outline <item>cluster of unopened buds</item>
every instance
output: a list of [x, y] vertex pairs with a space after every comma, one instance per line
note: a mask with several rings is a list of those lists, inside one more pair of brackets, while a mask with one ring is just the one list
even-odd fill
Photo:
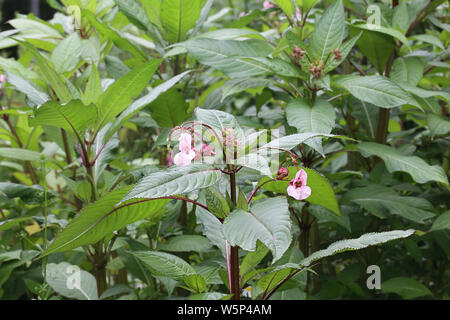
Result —
[[[213, 147], [206, 143], [202, 143], [200, 147], [194, 147], [193, 144], [192, 134], [187, 132], [181, 132], [179, 139], [179, 151], [173, 158], [173, 163], [179, 166], [187, 166], [193, 161], [199, 160], [200, 158], [208, 156], [213, 156], [216, 154]], [[172, 165], [172, 158], [173, 157], [169, 156], [168, 165]]]
[[316, 64], [310, 64], [309, 66], [309, 70], [311, 74], [312, 74], [314, 78], [320, 78], [322, 75], [322, 71], [323, 73], [324, 66], [322, 62], [316, 62]]
[[302, 59], [306, 53], [306, 51], [301, 48], [297, 46], [294, 46], [293, 53], [294, 57], [297, 61]]

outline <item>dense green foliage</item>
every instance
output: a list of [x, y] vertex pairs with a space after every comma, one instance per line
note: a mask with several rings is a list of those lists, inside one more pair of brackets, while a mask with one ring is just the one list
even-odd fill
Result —
[[[18, 47], [18, 59], [0, 55], [0, 299], [297, 299], [450, 299], [450, 197], [448, 176], [450, 165], [449, 3], [442, 0], [338, 1], [298, 0], [46, 0], [57, 12], [49, 22], [21, 13], [8, 23], [14, 28], [0, 33], [0, 48]], [[375, 265], [381, 269], [381, 288], [373, 290], [367, 284], [367, 267]]]

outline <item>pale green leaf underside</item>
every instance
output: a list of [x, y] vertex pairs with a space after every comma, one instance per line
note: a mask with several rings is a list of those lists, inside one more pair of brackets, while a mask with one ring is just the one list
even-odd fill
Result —
[[384, 243], [393, 240], [397, 239], [406, 238], [410, 236], [415, 233], [415, 230], [411, 229], [407, 230], [398, 230], [385, 232], [375, 233], [371, 233], [365, 234], [360, 237], [356, 239], [351, 239], [339, 241], [332, 244], [326, 249], [317, 251], [300, 262], [300, 265], [308, 266], [312, 263], [325, 257], [331, 256], [344, 251], [350, 251], [362, 249], [367, 247]]
[[133, 189], [129, 191], [121, 201], [122, 202], [135, 198], [157, 198], [175, 195], [189, 192], [216, 184], [222, 177], [221, 171], [210, 166], [201, 164], [192, 164], [185, 167], [178, 167], [174, 166], [164, 171], [159, 171], [151, 174], [145, 177], [138, 182]]

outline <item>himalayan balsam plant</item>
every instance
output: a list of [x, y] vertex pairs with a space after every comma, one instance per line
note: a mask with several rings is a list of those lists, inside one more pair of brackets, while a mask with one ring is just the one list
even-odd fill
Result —
[[[449, 297], [450, 225], [449, 198], [449, 123], [448, 2], [439, 0], [367, 1], [248, 0], [244, 1], [204, 0], [48, 0], [55, 13], [49, 22], [23, 13], [8, 21], [12, 28], [1, 32], [0, 49], [17, 48], [16, 59], [5, 50], [0, 59], [0, 298], [9, 299], [233, 299], [351, 299]], [[366, 285], [368, 266], [380, 266], [382, 285], [374, 291]]]

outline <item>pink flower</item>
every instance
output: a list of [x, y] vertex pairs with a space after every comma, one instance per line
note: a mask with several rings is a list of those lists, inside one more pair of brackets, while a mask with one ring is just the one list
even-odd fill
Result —
[[264, 0], [263, 7], [264, 9], [268, 9], [276, 7], [277, 6], [273, 4], [266, 0], [265, 2]]
[[307, 173], [302, 169], [300, 169], [297, 173], [294, 179], [289, 182], [289, 185], [287, 189], [287, 193], [291, 196], [297, 200], [303, 200], [307, 198], [311, 195], [311, 188], [306, 185], [307, 183]]
[[3, 83], [7, 82], [6, 81], [6, 77], [2, 74], [1, 76], [0, 74], [0, 88], [2, 88]]
[[173, 160], [174, 163], [179, 166], [185, 166], [190, 164], [191, 162], [195, 157], [195, 151], [192, 147], [192, 138], [190, 134], [186, 133], [182, 133], [180, 136], [179, 141], [179, 148], [180, 152], [176, 154]]

